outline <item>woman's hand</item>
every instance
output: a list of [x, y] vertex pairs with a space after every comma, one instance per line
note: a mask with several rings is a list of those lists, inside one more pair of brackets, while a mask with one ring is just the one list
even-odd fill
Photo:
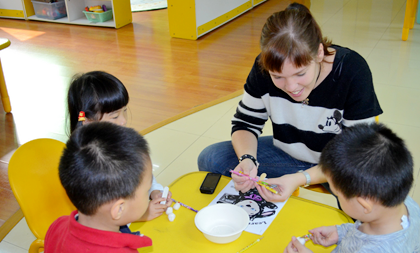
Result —
[[305, 178], [302, 173], [298, 173], [294, 174], [290, 174], [277, 178], [273, 178], [265, 180], [268, 184], [273, 185], [278, 185], [274, 189], [279, 193], [274, 195], [274, 193], [259, 185], [255, 183], [255, 187], [256, 186], [261, 196], [266, 200], [270, 202], [282, 202], [289, 198], [299, 185], [303, 185], [301, 181]]
[[303, 245], [293, 236], [291, 241], [288, 245], [284, 251], [284, 253], [292, 253], [296, 252], [303, 253], [308, 253], [313, 252], [307, 248]]
[[326, 226], [328, 227], [323, 226], [323, 227], [316, 228], [308, 231], [312, 234], [311, 240], [316, 244], [322, 245], [326, 247], [336, 244], [337, 244], [339, 237], [338, 239], [338, 234], [337, 227], [335, 226]]
[[[235, 189], [242, 192], [246, 192], [255, 187], [254, 182], [248, 178], [243, 176], [236, 175], [232, 173], [232, 179], [234, 182]], [[243, 174], [248, 175], [253, 178], [257, 177], [257, 168], [254, 163], [251, 159], [243, 159], [234, 170], [237, 172], [242, 172]]]

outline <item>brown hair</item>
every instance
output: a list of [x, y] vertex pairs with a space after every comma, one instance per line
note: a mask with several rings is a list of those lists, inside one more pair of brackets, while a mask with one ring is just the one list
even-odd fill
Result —
[[331, 45], [331, 41], [322, 37], [322, 33], [320, 28], [308, 9], [304, 5], [293, 3], [284, 10], [273, 14], [268, 19], [263, 27], [260, 41], [261, 51], [262, 51], [259, 59], [259, 63], [262, 68], [267, 71], [272, 71], [281, 72], [285, 60], [288, 59], [297, 67], [306, 66], [310, 64], [310, 62], [316, 58], [320, 43], [323, 43], [324, 52], [325, 56], [332, 55], [327, 48]]

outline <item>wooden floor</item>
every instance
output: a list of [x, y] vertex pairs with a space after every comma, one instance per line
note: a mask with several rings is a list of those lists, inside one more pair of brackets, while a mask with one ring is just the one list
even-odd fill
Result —
[[[22, 136], [18, 142], [17, 132], [22, 130], [32, 135], [31, 127], [51, 127], [64, 125], [64, 109], [55, 112], [54, 102], [59, 101], [64, 104], [66, 89], [71, 78], [75, 73], [96, 70], [106, 71], [118, 77], [126, 86], [130, 95], [129, 109], [131, 113], [129, 125], [139, 131], [143, 131], [196, 107], [224, 97], [241, 90], [254, 61], [259, 52], [259, 37], [263, 24], [269, 15], [286, 7], [291, 1], [270, 0], [210, 33], [195, 41], [171, 38], [169, 34], [168, 14], [166, 9], [146, 12], [133, 12], [133, 23], [119, 29], [93, 27], [0, 18], [0, 37], [7, 37], [11, 42], [11, 46], [0, 53], [0, 55], [12, 105], [12, 114], [1, 114], [0, 121], [0, 225], [18, 209], [7, 180], [7, 164], [12, 151], [25, 141]], [[25, 118], [25, 129], [18, 123], [16, 119]], [[36, 107], [44, 103], [48, 105]]]

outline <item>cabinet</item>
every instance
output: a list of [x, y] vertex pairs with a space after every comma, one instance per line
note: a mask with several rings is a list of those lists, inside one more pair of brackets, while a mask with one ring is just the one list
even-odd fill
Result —
[[213, 30], [246, 12], [256, 6], [266, 1], [266, 0], [197, 0], [168, 0], [168, 14], [170, 35], [173, 37], [194, 40]]
[[[43, 21], [59, 23], [83, 25], [119, 28], [132, 22], [131, 5], [129, 0], [64, 0], [66, 6], [67, 16], [59, 19], [53, 20], [36, 17], [31, 0], [0, 0], [0, 17], [13, 18], [18, 18], [30, 20]], [[86, 6], [93, 6], [95, 5], [106, 5], [107, 9], [112, 9], [113, 13], [113, 17], [110, 21], [94, 23], [88, 20], [83, 12], [82, 12]]]

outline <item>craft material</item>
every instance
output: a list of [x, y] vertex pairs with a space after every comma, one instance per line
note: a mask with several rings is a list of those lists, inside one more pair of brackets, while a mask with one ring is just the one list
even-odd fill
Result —
[[260, 241], [260, 240], [264, 238], [265, 237], [262, 237], [258, 239], [249, 245], [238, 252], [239, 253], [243, 252], [251, 247]]
[[198, 210], [193, 209], [193, 208], [182, 203], [181, 202], [177, 202], [177, 201], [173, 199], [171, 200], [180, 204], [180, 205], [186, 208], [195, 212], [198, 212]]
[[222, 244], [231, 242], [237, 239], [248, 225], [250, 221], [248, 213], [242, 208], [238, 206], [230, 204], [224, 203], [219, 203], [221, 204], [212, 205], [205, 207], [198, 212], [195, 216], [194, 221], [197, 229], [201, 231], [206, 238], [212, 242]]
[[165, 200], [160, 202], [160, 204], [166, 204], [166, 200], [167, 196], [168, 196], [169, 188], [166, 186], [163, 191], [162, 195], [162, 199], [163, 197]]
[[305, 235], [301, 237], [297, 237], [297, 239], [303, 246], [307, 241], [311, 240], [311, 236], [313, 235], [309, 234], [306, 234], [308, 235]]
[[272, 188], [268, 183], [262, 181], [255, 178], [253, 178], [247, 175], [242, 173], [243, 172], [237, 172], [233, 170], [230, 170], [230, 172], [234, 174], [239, 176], [243, 176], [248, 178], [253, 181], [275, 194], [279, 194], [280, 195], [277, 191]]
[[172, 207], [168, 207], [166, 211], [167, 216], [168, 215], [172, 213], [173, 213], [173, 208]]
[[168, 218], [170, 222], [174, 221], [175, 217], [176, 217], [174, 213], [170, 213], [168, 216]]
[[178, 210], [180, 207], [181, 206], [179, 202], [176, 202], [173, 207], [174, 210]]
[[[216, 197], [209, 205], [218, 205], [221, 203], [226, 203], [238, 206], [244, 209], [248, 214], [251, 221], [246, 229], [247, 232], [253, 233], [262, 236], [266, 230], [274, 220], [283, 207], [287, 203], [288, 199], [282, 202], [268, 202], [261, 196], [256, 188], [252, 189], [245, 193], [240, 192], [235, 189], [234, 181], [230, 179], [230, 181], [219, 193]], [[237, 248], [238, 251], [241, 248]]]

